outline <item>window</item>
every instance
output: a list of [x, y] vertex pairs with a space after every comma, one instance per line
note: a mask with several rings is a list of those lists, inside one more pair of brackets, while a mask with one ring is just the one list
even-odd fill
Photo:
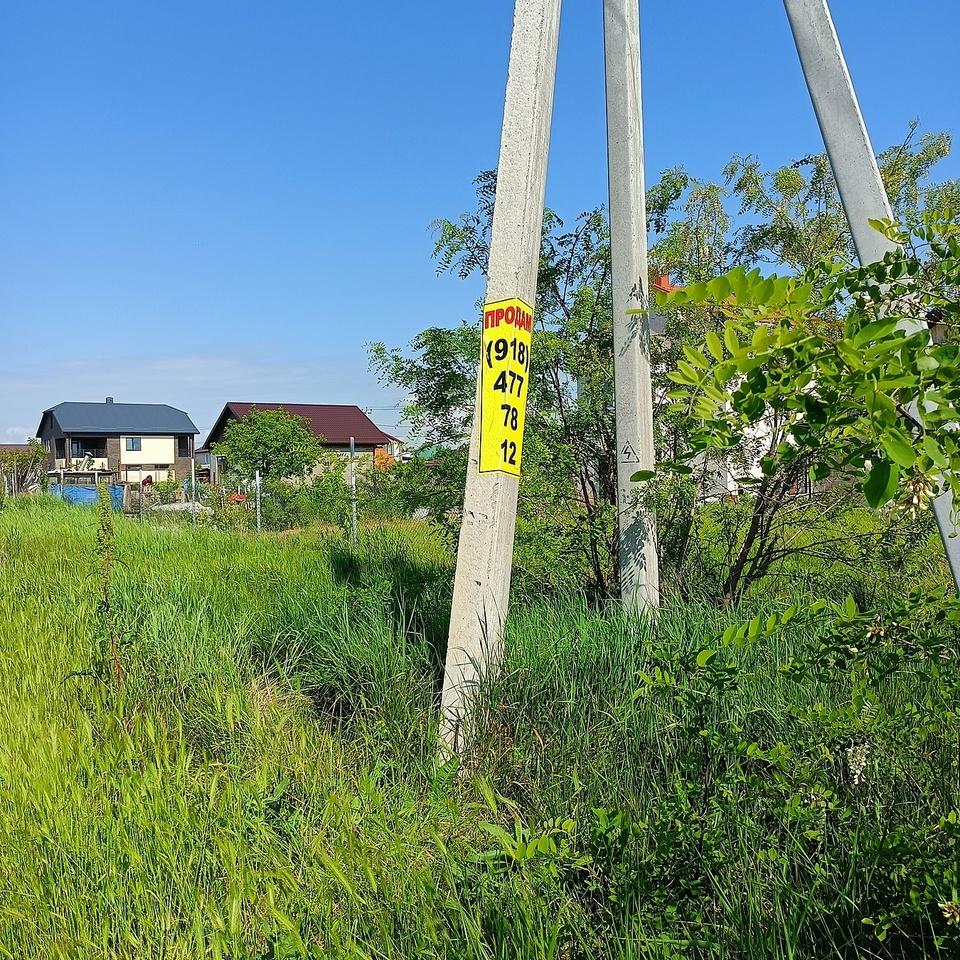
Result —
[[99, 459], [106, 459], [106, 440], [102, 437], [75, 437], [71, 439], [71, 459], [81, 459], [88, 457]]
[[140, 437], [126, 437], [126, 451], [137, 452], [141, 451], [142, 445]]
[[56, 458], [62, 460], [66, 458], [65, 447], [65, 438], [56, 438], [55, 442]]
[[183, 435], [177, 437], [177, 458], [190, 458], [190, 449], [189, 436]]

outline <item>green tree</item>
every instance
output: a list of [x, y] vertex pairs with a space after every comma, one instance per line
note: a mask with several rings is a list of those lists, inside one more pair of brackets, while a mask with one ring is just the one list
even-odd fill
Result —
[[[668, 295], [674, 305], [713, 303], [728, 316], [721, 335], [709, 331], [702, 346], [685, 350], [686, 357], [670, 376], [681, 387], [671, 395], [690, 424], [687, 449], [671, 469], [683, 472], [703, 452], [733, 450], [751, 434], [763, 438], [759, 474], [745, 470], [738, 479], [752, 491], [749, 523], [724, 584], [724, 595], [733, 599], [776, 561], [802, 548], [786, 540], [778, 520], [788, 502], [782, 486], [807, 474], [813, 481], [850, 475], [872, 509], [894, 506], [915, 516], [940, 492], [949, 488], [960, 503], [960, 441], [955, 428], [960, 403], [960, 347], [956, 332], [960, 317], [960, 227], [951, 208], [913, 216], [908, 227], [877, 224], [899, 246], [879, 263], [861, 268], [824, 263], [797, 277], [767, 277], [739, 268], [724, 276]], [[946, 341], [932, 343], [927, 319], [946, 325]], [[841, 329], [822, 321], [822, 315], [843, 311]]]
[[[769, 269], [770, 264], [808, 277], [812, 283], [826, 283], [830, 272], [816, 269], [823, 262], [846, 268], [855, 264], [855, 252], [826, 154], [817, 154], [767, 172], [755, 158], [735, 156], [725, 167], [723, 185], [693, 180], [680, 168], [666, 172], [651, 192], [657, 198], [650, 224], [653, 240], [649, 257], [655, 273], [667, 273], [682, 286], [711, 280], [737, 267]], [[657, 508], [661, 570], [666, 583], [685, 593], [704, 570], [716, 566], [716, 589], [728, 595], [746, 588], [782, 558], [784, 539], [808, 508], [794, 493], [806, 486], [806, 467], [802, 461], [780, 462], [776, 473], [748, 495], [720, 507], [704, 509], [703, 492], [716, 487], [715, 475], [732, 471], [749, 480], [748, 468], [778, 445], [787, 425], [768, 409], [762, 430], [742, 433], [734, 447], [700, 449], [688, 475], [662, 478], [651, 494]], [[654, 340], [651, 351], [655, 369], [655, 414], [661, 459], [674, 459], [686, 448], [691, 425], [687, 412], [671, 403], [664, 375], [686, 359], [683, 351], [722, 329], [726, 317], [723, 305], [706, 299], [686, 300], [680, 308], [675, 299], [660, 307], [667, 318], [665, 335]], [[913, 122], [904, 141], [883, 151], [877, 158], [896, 216], [916, 219], [924, 209], [960, 202], [960, 181], [930, 183], [931, 168], [950, 152], [951, 138], [943, 133], [919, 135]], [[841, 298], [821, 298], [817, 324], [840, 336], [847, 304]], [[845, 486], [837, 478], [817, 495], [820, 514], [828, 527], [832, 513], [847, 500]], [[722, 552], [704, 543], [704, 537], [723, 542]], [[727, 207], [739, 203], [732, 216]]]
[[[728, 266], [712, 275], [716, 277], [737, 265], [748, 267], [767, 264], [801, 273], [822, 262], [855, 263], [856, 256], [827, 155], [821, 152], [766, 173], [755, 157], [735, 155], [724, 168], [725, 184], [739, 204], [738, 218], [745, 221], [731, 235]], [[895, 219], [912, 219], [926, 208], [942, 208], [960, 201], [960, 181], [928, 182], [933, 166], [950, 153], [951, 137], [945, 133], [918, 134], [918, 122], [912, 121], [904, 141], [879, 153], [877, 160]], [[694, 277], [701, 281], [710, 277]]]
[[227, 425], [222, 441], [214, 446], [212, 452], [225, 460], [228, 473], [242, 479], [252, 479], [258, 469], [264, 481], [304, 477], [320, 460], [322, 452], [321, 440], [315, 436], [304, 418], [292, 415], [281, 409], [260, 411], [254, 406], [246, 416]]
[[[612, 347], [609, 244], [605, 215], [599, 209], [581, 215], [570, 230], [553, 211], [545, 211], [536, 307], [537, 349], [533, 353], [518, 520], [518, 555], [522, 566], [526, 549], [538, 569], [551, 569], [559, 582], [573, 580], [592, 594], [608, 596], [617, 581], [615, 509], [616, 455], [612, 421]], [[431, 504], [435, 518], [446, 519], [461, 505], [468, 437], [474, 408], [479, 335], [476, 324], [463, 324], [452, 330], [430, 329], [413, 340], [406, 349], [371, 344], [371, 363], [381, 379], [402, 387], [411, 398], [404, 416], [427, 445], [437, 467], [426, 472], [441, 478], [442, 494]], [[458, 222], [436, 221], [438, 271], [452, 270], [462, 277], [486, 270], [495, 176], [489, 172], [478, 177], [478, 212], [463, 215]], [[457, 476], [452, 497], [449, 479]]]

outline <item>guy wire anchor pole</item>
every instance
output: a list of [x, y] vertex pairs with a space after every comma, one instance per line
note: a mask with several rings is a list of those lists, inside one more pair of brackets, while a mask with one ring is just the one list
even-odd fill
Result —
[[642, 485], [630, 479], [638, 470], [653, 471], [655, 464], [649, 338], [647, 246], [641, 92], [639, 14], [638, 0], [604, 0], [603, 4], [613, 301], [614, 370], [618, 488], [619, 553], [622, 603], [627, 614], [659, 606], [659, 577], [654, 515], [642, 502]]
[[464, 725], [479, 678], [499, 664], [503, 625], [508, 608], [533, 312], [535, 305], [559, 27], [560, 0], [516, 0], [512, 35], [485, 294], [483, 345], [471, 439], [442, 696], [441, 750], [455, 755], [464, 749]]
[[[880, 261], [886, 253], [897, 248], [894, 243], [870, 226], [869, 220], [890, 219], [893, 215], [826, 0], [784, 0], [803, 71], [859, 259], [864, 265]], [[954, 521], [952, 496], [949, 490], [933, 501], [933, 508], [956, 590], [960, 591], [960, 538]], [[923, 322], [904, 319], [899, 326], [909, 335], [927, 329]]]

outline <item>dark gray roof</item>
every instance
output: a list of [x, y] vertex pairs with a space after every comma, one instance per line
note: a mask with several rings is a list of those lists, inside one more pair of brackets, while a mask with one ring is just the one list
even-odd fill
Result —
[[164, 404], [63, 402], [45, 411], [41, 421], [41, 431], [48, 414], [53, 416], [64, 434], [136, 434], [149, 435], [188, 434], [195, 435], [199, 432], [186, 413]]

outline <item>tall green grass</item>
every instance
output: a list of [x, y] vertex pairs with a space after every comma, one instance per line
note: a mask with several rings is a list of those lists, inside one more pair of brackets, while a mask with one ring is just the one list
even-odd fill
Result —
[[[464, 768], [435, 764], [437, 696], [449, 608], [452, 561], [422, 528], [384, 527], [363, 535], [357, 550], [329, 531], [257, 538], [189, 528], [155, 529], [118, 518], [109, 595], [123, 668], [123, 684], [102, 667], [102, 578], [92, 513], [40, 498], [20, 498], [0, 511], [0, 957], [103, 958], [457, 957], [484, 958], [953, 956], [958, 946], [941, 904], [958, 900], [951, 884], [960, 728], [954, 711], [936, 731], [903, 721], [903, 702], [924, 696], [907, 672], [877, 686], [871, 702], [856, 704], [844, 683], [794, 682], [780, 668], [791, 656], [816, 644], [816, 622], [808, 618], [729, 650], [730, 678], [718, 686], [696, 660], [726, 626], [785, 609], [790, 592], [729, 611], [691, 605], [666, 608], [654, 625], [572, 598], [519, 604], [510, 617], [503, 670], [482, 689], [476, 738]], [[846, 748], [866, 743], [870, 749], [863, 783], [853, 783]]]

